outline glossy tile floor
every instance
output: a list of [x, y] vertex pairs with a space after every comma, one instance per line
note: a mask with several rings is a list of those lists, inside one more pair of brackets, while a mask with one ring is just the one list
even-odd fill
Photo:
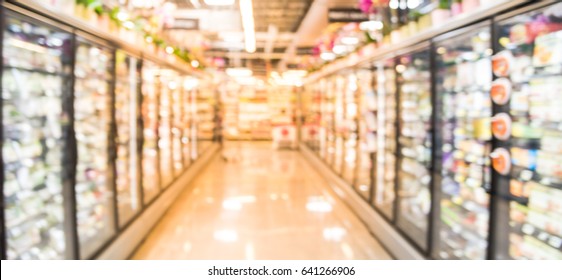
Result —
[[273, 150], [270, 142], [227, 142], [222, 152], [224, 156], [217, 156], [182, 194], [136, 252], [133, 259], [390, 259], [389, 255], [372, 236], [356, 216], [329, 190], [326, 182], [297, 151]]

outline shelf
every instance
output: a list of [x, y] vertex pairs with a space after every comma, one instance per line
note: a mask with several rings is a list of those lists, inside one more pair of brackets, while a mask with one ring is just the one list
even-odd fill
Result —
[[528, 223], [521, 224], [513, 221], [511, 221], [512, 225], [511, 226], [511, 231], [516, 234], [523, 235], [531, 236], [540, 241], [546, 245], [554, 249], [562, 251], [562, 237], [551, 234], [543, 230]]
[[4, 72], [10, 69], [13, 69], [27, 72], [53, 76], [62, 77], [68, 77], [71, 75], [61, 72], [50, 72], [45, 70], [39, 69], [35, 69], [20, 67], [17, 66], [3, 65]]

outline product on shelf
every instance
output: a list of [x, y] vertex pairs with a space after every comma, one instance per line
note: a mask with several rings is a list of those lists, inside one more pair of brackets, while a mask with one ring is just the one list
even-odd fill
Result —
[[423, 250], [427, 250], [428, 218], [431, 207], [431, 198], [430, 187], [432, 175], [431, 159], [432, 143], [431, 125], [432, 109], [430, 87], [429, 48], [424, 49], [399, 57], [396, 69], [398, 73], [399, 95], [399, 124], [398, 139], [399, 143], [398, 176], [398, 200], [399, 204], [397, 218], [397, 225]]
[[116, 134], [115, 140], [116, 150], [116, 177], [118, 221], [120, 226], [127, 224], [141, 208], [140, 202], [137, 162], [137, 100], [139, 78], [138, 67], [138, 59], [118, 49], [115, 54], [115, 110]]
[[77, 143], [77, 152], [76, 185], [75, 185], [78, 234], [80, 245], [80, 258], [88, 258], [116, 233], [114, 217], [115, 209], [113, 187], [109, 157], [109, 138], [108, 133], [110, 129], [110, 92], [112, 77], [110, 72], [112, 57], [111, 50], [94, 45], [84, 40], [79, 40], [76, 52], [74, 100], [75, 124], [75, 132]]
[[396, 134], [397, 111], [396, 96], [396, 78], [395, 63], [394, 59], [388, 59], [381, 62], [377, 62], [377, 71], [376, 69], [377, 85], [376, 90], [378, 113], [377, 124], [378, 128], [377, 139], [376, 171], [375, 189], [374, 206], [388, 219], [394, 219], [394, 204], [396, 197], [395, 189], [396, 183]]
[[501, 232], [503, 238], [509, 239], [509, 247], [499, 255], [506, 254], [509, 259], [562, 259], [562, 118], [560, 112], [562, 106], [560, 95], [562, 88], [562, 18], [559, 12], [562, 8], [562, 3], [556, 3], [542, 9], [515, 16], [498, 22], [498, 41], [501, 51], [498, 55], [494, 56], [494, 67], [507, 57], [511, 59], [508, 71], [494, 71], [497, 76], [495, 83], [502, 80], [511, 86], [511, 95], [508, 99], [509, 108], [508, 112], [511, 123], [511, 135], [500, 140], [508, 145], [511, 158], [511, 166], [507, 172], [509, 176], [509, 193], [500, 200], [509, 206], [509, 213], [500, 212], [500, 223], [508, 225], [509, 232]]
[[160, 75], [160, 68], [154, 63], [147, 61], [143, 61], [142, 74], [142, 103], [141, 112], [143, 127], [142, 167], [142, 177], [143, 203], [150, 203], [159, 193], [161, 189], [160, 181], [159, 162], [158, 137], [158, 122], [160, 83], [159, 77]]
[[63, 188], [70, 180], [65, 175], [70, 167], [70, 153], [68, 136], [69, 114], [68, 107], [71, 61], [71, 34], [7, 14], [3, 32], [2, 115], [3, 137], [2, 156], [4, 171], [3, 181], [4, 215], [7, 259], [66, 259], [67, 237], [71, 233], [65, 230], [65, 219], [63, 201]]

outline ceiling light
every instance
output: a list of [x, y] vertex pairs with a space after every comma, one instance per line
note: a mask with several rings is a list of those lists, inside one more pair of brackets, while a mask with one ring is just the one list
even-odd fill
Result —
[[166, 53], [171, 54], [174, 52], [174, 48], [170, 46], [167, 46], [165, 49]]
[[199, 67], [200, 63], [196, 60], [192, 60], [191, 62], [191, 66], [195, 68]]
[[226, 6], [233, 5], [235, 2], [235, 0], [204, 0], [205, 4], [211, 6]]
[[256, 48], [256, 42], [254, 22], [252, 0], [240, 0], [240, 9], [241, 13], [244, 32], [245, 38], [245, 48], [247, 52], [251, 53], [255, 52]]
[[247, 68], [228, 68], [226, 69], [226, 73], [228, 76], [235, 77], [247, 77], [252, 76], [253, 73], [252, 70], [251, 70]]

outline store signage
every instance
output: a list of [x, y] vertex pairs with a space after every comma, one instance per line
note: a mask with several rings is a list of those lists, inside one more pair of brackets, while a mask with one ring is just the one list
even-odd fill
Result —
[[368, 21], [368, 16], [358, 9], [350, 8], [330, 8], [328, 12], [328, 20], [330, 23], [343, 22], [359, 22]]
[[199, 30], [199, 19], [187, 18], [175, 18], [173, 22], [173, 23], [166, 27], [167, 29], [186, 30]]

